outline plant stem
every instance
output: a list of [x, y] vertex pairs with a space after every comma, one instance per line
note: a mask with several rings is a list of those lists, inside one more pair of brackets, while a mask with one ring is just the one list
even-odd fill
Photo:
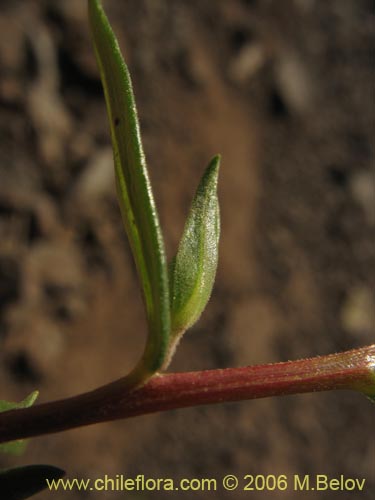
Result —
[[81, 426], [185, 407], [310, 392], [346, 389], [360, 391], [374, 399], [375, 393], [375, 344], [369, 346], [341, 353], [307, 359], [239, 368], [234, 368], [156, 375], [140, 388], [130, 390], [123, 386], [126, 377], [87, 393], [66, 399], [38, 405], [26, 409], [12, 410], [0, 414], [0, 442], [7, 441], [63, 431]]

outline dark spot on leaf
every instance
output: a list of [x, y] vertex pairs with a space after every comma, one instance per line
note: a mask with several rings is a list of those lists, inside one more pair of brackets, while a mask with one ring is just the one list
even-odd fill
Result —
[[120, 124], [120, 118], [116, 117], [114, 119], [114, 123], [116, 127]]

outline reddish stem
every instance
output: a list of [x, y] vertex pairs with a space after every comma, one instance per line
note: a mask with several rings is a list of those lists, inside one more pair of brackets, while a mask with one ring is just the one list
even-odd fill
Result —
[[342, 353], [308, 359], [240, 368], [219, 369], [195, 372], [177, 373], [155, 376], [145, 385], [131, 391], [124, 389], [124, 378], [87, 393], [63, 400], [37, 405], [31, 408], [9, 411], [0, 414], [0, 442], [58, 432], [81, 426], [167, 410], [193, 406], [309, 392], [348, 389], [360, 391], [372, 397], [375, 397], [375, 344], [370, 346]]

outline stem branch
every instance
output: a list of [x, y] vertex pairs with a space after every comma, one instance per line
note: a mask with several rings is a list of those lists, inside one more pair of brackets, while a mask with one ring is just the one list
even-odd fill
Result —
[[185, 407], [301, 393], [342, 389], [357, 390], [371, 397], [375, 397], [375, 344], [369, 346], [341, 353], [301, 360], [245, 367], [156, 375], [140, 388], [130, 390], [124, 386], [125, 377], [95, 390], [70, 398], [34, 406], [26, 409], [12, 410], [0, 414], [0, 442], [3, 442], [62, 431], [86, 425]]

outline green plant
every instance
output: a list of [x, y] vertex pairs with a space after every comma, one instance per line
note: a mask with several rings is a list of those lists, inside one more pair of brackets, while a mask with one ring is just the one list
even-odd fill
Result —
[[[277, 364], [190, 373], [160, 374], [167, 367], [184, 332], [194, 324], [207, 304], [214, 282], [218, 258], [219, 218], [217, 186], [220, 157], [213, 158], [205, 171], [194, 198], [177, 253], [168, 266], [164, 248], [164, 244], [143, 151], [136, 109], [130, 77], [111, 28], [98, 0], [88, 0], [90, 22], [95, 50], [105, 95], [114, 155], [118, 198], [123, 219], [141, 284], [148, 325], [148, 338], [143, 355], [131, 372], [119, 380], [88, 393], [55, 402], [33, 406], [34, 394], [18, 405], [4, 402], [0, 406], [0, 442], [4, 442], [3, 451], [21, 451], [20, 439], [64, 430], [80, 426], [174, 408], [287, 394], [338, 389], [359, 390], [371, 398], [375, 398], [375, 345], [338, 354]], [[29, 474], [30, 469], [3, 471], [0, 477], [0, 488], [15, 498], [24, 498], [39, 488], [35, 483], [24, 491], [14, 494], [14, 485]], [[43, 468], [39, 471], [49, 477], [58, 477], [62, 471]]]

